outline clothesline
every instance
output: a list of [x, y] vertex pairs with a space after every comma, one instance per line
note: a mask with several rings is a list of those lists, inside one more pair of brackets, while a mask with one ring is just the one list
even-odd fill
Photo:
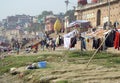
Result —
[[[101, 47], [105, 42], [107, 40], [107, 38], [109, 38], [110, 37], [111, 38], [112, 36], [111, 36], [111, 33], [113, 33], [113, 36], [115, 36], [115, 40], [114, 37], [113, 37], [113, 44], [114, 44], [115, 49], [118, 48], [118, 51], [120, 46], [120, 29], [117, 30], [114, 30], [114, 32], [112, 32], [113, 30], [110, 30], [106, 33], [106, 36], [105, 38], [96, 51], [94, 52], [94, 54], [91, 56], [91, 58], [89, 59], [88, 63], [87, 62], [86, 69], [88, 66], [90, 64], [91, 60], [93, 59], [96, 53], [98, 52]], [[116, 32], [114, 33], [114, 32]], [[111, 39], [112, 40], [112, 39]], [[111, 45], [112, 46], [112, 45]]]

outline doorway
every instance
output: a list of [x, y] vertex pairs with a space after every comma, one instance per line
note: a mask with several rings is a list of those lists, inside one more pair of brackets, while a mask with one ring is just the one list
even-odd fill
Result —
[[100, 8], [97, 12], [97, 21], [96, 26], [99, 26], [101, 23], [101, 11]]

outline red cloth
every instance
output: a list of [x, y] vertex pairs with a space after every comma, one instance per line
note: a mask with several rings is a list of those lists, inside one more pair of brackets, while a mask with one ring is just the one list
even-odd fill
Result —
[[37, 48], [39, 44], [40, 43], [37, 43], [31, 47], [33, 48], [31, 49], [36, 48]]
[[97, 0], [92, 0], [92, 3], [97, 3], [99, 1]]
[[120, 37], [120, 33], [117, 31], [115, 34], [114, 47], [116, 50], [118, 48], [119, 50], [119, 45]]

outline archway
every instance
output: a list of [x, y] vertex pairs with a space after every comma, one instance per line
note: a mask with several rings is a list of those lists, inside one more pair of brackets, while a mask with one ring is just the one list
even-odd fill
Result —
[[96, 26], [99, 26], [101, 23], [101, 10], [98, 10], [97, 13], [97, 21]]

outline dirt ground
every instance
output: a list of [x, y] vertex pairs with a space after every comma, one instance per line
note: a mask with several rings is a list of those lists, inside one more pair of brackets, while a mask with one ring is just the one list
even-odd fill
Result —
[[[50, 66], [50, 68], [42, 69], [31, 70], [31, 71], [35, 71], [30, 74], [24, 77], [25, 78], [20, 78], [19, 75], [12, 76], [8, 74], [6, 74], [2, 76], [0, 76], [0, 83], [48, 83], [50, 82], [52, 83], [56, 83], [61, 80], [68, 80], [69, 82], [70, 83], [120, 83], [120, 69], [118, 68], [106, 68], [102, 66], [92, 65], [94, 64], [89, 65], [88, 69], [87, 67], [86, 69], [86, 64], [70, 64], [66, 62], [62, 62], [58, 63], [54, 62], [47, 62]], [[39, 81], [37, 82], [36, 81], [36, 79], [39, 79]], [[24, 67], [21, 68], [19, 68], [24, 70]], [[27, 81], [24, 80], [26, 79]]]
[[[68, 82], [69, 83], [120, 83], [120, 69], [119, 65], [118, 67], [111, 68], [107, 68], [103, 66], [92, 64], [90, 64], [86, 69], [87, 62], [89, 61], [82, 59], [84, 58], [79, 58], [74, 61], [74, 62], [78, 62], [80, 64], [76, 64], [72, 63], [72, 60], [68, 62], [65, 58], [62, 59], [60, 58], [61, 61], [59, 62], [55, 62], [57, 61], [52, 59], [55, 57], [48, 57], [52, 60], [51, 61], [47, 61], [47, 68], [39, 69], [30, 70], [31, 73], [30, 73], [26, 75], [23, 74], [22, 78], [21, 76], [20, 78], [20, 74], [15, 75], [13, 76], [7, 73], [1, 76], [0, 77], [0, 83], [56, 83], [62, 80], [67, 80]], [[22, 72], [26, 71], [25, 68], [26, 67], [22, 67], [17, 70], [20, 70]], [[111, 51], [115, 52], [115, 50], [112, 49], [114, 48], [111, 48], [107, 51]], [[58, 51], [62, 48], [57, 48], [58, 52], [55, 53], [61, 53]], [[118, 51], [116, 49], [116, 52], [120, 52]], [[79, 46], [79, 43], [78, 45], [75, 46]]]

